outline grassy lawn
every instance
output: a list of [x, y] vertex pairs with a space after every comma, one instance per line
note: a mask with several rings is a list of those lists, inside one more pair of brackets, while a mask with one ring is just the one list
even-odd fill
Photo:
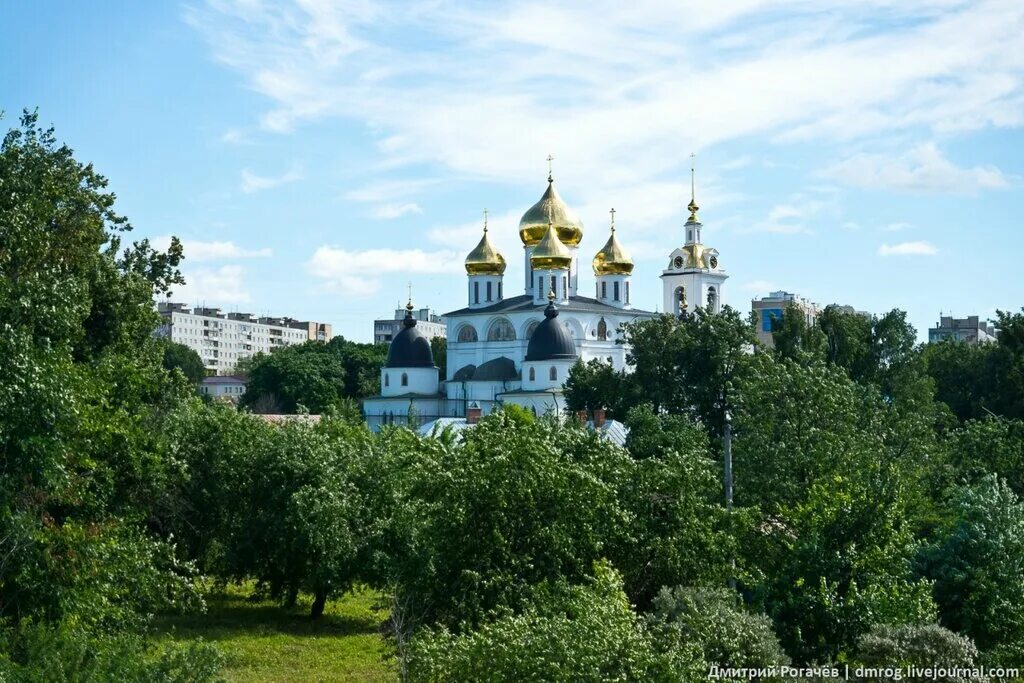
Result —
[[310, 682], [315, 681], [393, 681], [397, 677], [384, 659], [389, 649], [378, 630], [383, 614], [372, 609], [376, 596], [370, 590], [358, 591], [328, 604], [323, 617], [314, 623], [308, 616], [310, 600], [308, 596], [293, 610], [281, 608], [277, 603], [251, 600], [247, 587], [230, 587], [226, 593], [215, 592], [207, 595], [207, 612], [201, 615], [165, 616], [157, 621], [159, 637], [178, 640], [201, 638], [216, 645], [226, 656], [226, 665], [222, 673], [228, 681]]

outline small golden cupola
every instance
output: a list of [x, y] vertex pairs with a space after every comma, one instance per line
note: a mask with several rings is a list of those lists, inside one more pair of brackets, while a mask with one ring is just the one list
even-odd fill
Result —
[[506, 268], [506, 260], [493, 246], [488, 235], [487, 213], [485, 209], [484, 214], [484, 221], [483, 234], [478, 244], [468, 255], [465, 260], [465, 268], [468, 275], [502, 275]]
[[611, 233], [607, 241], [600, 251], [596, 254], [592, 262], [593, 270], [596, 276], [609, 275], [630, 275], [634, 267], [634, 261], [617, 240], [614, 218], [615, 211], [613, 207], [610, 212], [611, 216]]
[[561, 241], [555, 229], [553, 221], [548, 221], [547, 229], [540, 240], [536, 245], [530, 257], [532, 267], [536, 270], [557, 270], [568, 269], [572, 261], [572, 254], [569, 250]]
[[550, 221], [556, 231], [560, 242], [564, 245], [577, 246], [583, 238], [583, 223], [573, 211], [568, 207], [555, 188], [550, 163], [553, 158], [549, 155], [549, 165], [548, 186], [541, 199], [523, 214], [519, 227], [520, 238], [526, 247], [537, 245], [543, 239]]

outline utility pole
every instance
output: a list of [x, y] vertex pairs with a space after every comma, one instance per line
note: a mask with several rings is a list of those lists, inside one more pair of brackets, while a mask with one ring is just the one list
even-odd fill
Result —
[[[727, 516], [732, 530], [731, 517], [733, 505], [733, 483], [732, 460], [732, 439], [731, 414], [727, 409], [724, 415], [723, 442], [724, 468], [724, 484]], [[730, 588], [736, 590], [735, 565], [735, 557], [730, 557], [731, 570], [728, 582]]]

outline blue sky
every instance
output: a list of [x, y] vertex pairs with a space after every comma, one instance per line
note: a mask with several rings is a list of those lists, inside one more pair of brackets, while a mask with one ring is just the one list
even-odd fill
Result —
[[9, 2], [3, 6], [6, 28], [0, 46], [0, 105], [9, 128], [22, 108], [39, 108], [42, 119], [108, 178], [138, 237], [184, 239], [188, 285], [174, 299], [329, 322], [349, 339], [370, 340], [372, 318], [390, 314], [411, 280], [415, 303], [449, 311], [465, 304], [463, 259], [479, 238], [482, 209], [490, 209], [491, 236], [509, 261], [506, 292], [517, 291], [523, 275], [517, 219], [544, 191], [549, 152], [561, 194], [583, 217], [585, 262], [603, 245], [613, 205], [620, 241], [635, 255], [634, 304], [652, 309], [661, 301], [659, 272], [683, 237], [691, 150], [697, 154], [697, 191], [706, 242], [718, 249], [731, 276], [723, 292], [726, 302], [746, 312], [751, 298], [781, 287], [823, 303], [839, 302], [875, 312], [904, 308], [921, 335], [940, 313], [989, 315], [1024, 305], [1024, 4], [1016, 0], [791, 0], [711, 2], [377, 2], [369, 0], [126, 2]]

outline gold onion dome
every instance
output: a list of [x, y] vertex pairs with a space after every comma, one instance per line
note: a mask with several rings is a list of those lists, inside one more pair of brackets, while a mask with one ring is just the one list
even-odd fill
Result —
[[538, 244], [546, 233], [549, 221], [552, 223], [562, 244], [573, 246], [580, 244], [583, 234], [583, 223], [561, 198], [554, 186], [552, 176], [548, 175], [548, 188], [539, 201], [523, 214], [519, 227], [520, 237], [525, 246], [532, 246]]
[[465, 260], [465, 268], [468, 275], [502, 275], [506, 268], [505, 258], [497, 251], [489, 240], [486, 218], [485, 219], [483, 234], [478, 244], [468, 255]]
[[630, 275], [634, 267], [634, 261], [621, 245], [616, 237], [614, 221], [614, 208], [612, 214], [611, 233], [606, 243], [593, 259], [592, 264], [595, 275]]
[[572, 260], [572, 255], [569, 250], [560, 240], [553, 223], [549, 221], [546, 227], [546, 231], [535, 247], [530, 257], [532, 268], [540, 270], [568, 269]]

